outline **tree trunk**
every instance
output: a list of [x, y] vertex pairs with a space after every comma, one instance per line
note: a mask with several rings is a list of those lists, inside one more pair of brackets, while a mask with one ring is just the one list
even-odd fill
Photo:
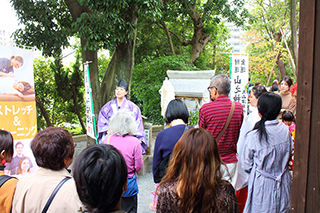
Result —
[[[89, 64], [89, 68], [90, 80], [92, 92], [94, 116], [96, 126], [96, 130], [98, 130], [97, 126], [98, 122], [98, 118], [99, 112], [101, 108], [101, 95], [99, 78], [98, 63], [97, 51], [92, 51], [84, 48], [86, 43], [86, 41], [84, 37], [82, 35], [81, 39], [81, 43], [82, 57], [83, 63], [90, 62]], [[89, 145], [97, 144], [96, 143], [96, 141], [89, 137], [87, 137], [88, 146]]]
[[[87, 50], [89, 49], [85, 48], [86, 42], [85, 38], [82, 35], [81, 39], [82, 63], [91, 62], [89, 65], [90, 80], [92, 91], [93, 101], [95, 120], [97, 126], [98, 116], [101, 106], [101, 101], [99, 76], [98, 69], [98, 62], [97, 51]], [[89, 9], [84, 6], [81, 6], [78, 0], [65, 0], [65, 2], [71, 14], [72, 18], [75, 23], [78, 17], [80, 17], [82, 13], [86, 12], [90, 12]], [[89, 137], [88, 138], [88, 145], [96, 144], [95, 143], [95, 141]]]
[[[81, 39], [81, 43], [82, 57], [83, 63], [89, 62], [90, 79], [92, 90], [95, 120], [97, 126], [98, 116], [99, 112], [103, 104], [110, 100], [114, 97], [114, 92], [116, 84], [120, 79], [124, 79], [130, 84], [134, 62], [134, 48], [136, 36], [136, 30], [134, 30], [132, 38], [129, 37], [126, 42], [118, 44], [116, 49], [109, 64], [100, 87], [98, 68], [98, 62], [97, 51], [89, 50], [85, 48], [86, 42], [85, 38], [82, 35]], [[84, 12], [91, 12], [85, 7], [80, 5], [78, 0], [64, 0], [69, 9], [71, 14], [74, 22]], [[128, 20], [132, 23], [137, 24], [137, 18], [134, 14], [137, 10], [137, 6], [133, 5], [129, 11], [124, 11], [123, 15], [124, 14], [130, 14]], [[88, 144], [90, 145], [95, 144], [95, 141], [88, 137]]]
[[[110, 62], [107, 69], [102, 81], [101, 86], [101, 91], [102, 105], [114, 98], [114, 93], [116, 85], [119, 80], [123, 79], [130, 85], [134, 63], [134, 50], [136, 35], [136, 28], [133, 32], [133, 36], [128, 38], [126, 42], [118, 44]], [[126, 11], [131, 13], [129, 22], [136, 24], [137, 22], [137, 18], [133, 13], [138, 10], [134, 4], [131, 11]]]
[[[284, 63], [282, 59], [282, 55], [280, 50], [277, 60], [277, 64], [280, 71], [281, 77], [281, 79], [285, 77], [287, 75], [286, 72]], [[276, 42], [280, 43], [281, 41], [281, 32], [277, 32], [275, 35], [275, 38]]]
[[48, 127], [52, 126], [52, 124], [49, 118], [49, 116], [47, 112], [46, 111], [46, 110], [41, 101], [39, 98], [39, 97], [36, 96], [36, 103], [37, 105], [40, 109], [42, 115], [44, 116], [47, 126]]
[[72, 93], [73, 101], [76, 111], [76, 113], [78, 117], [79, 121], [81, 125], [83, 134], [86, 134], [86, 128], [81, 117], [79, 105], [77, 99], [77, 95], [73, 84], [71, 84]]
[[173, 44], [170, 33], [164, 21], [163, 20], [162, 25], [166, 33], [168, 40], [170, 48], [172, 55], [175, 55], [175, 52]]
[[193, 16], [192, 14], [191, 18], [193, 21], [194, 28], [194, 32], [192, 40], [192, 50], [190, 56], [190, 58], [193, 64], [196, 60], [196, 59], [200, 57], [200, 55], [204, 48], [207, 43], [208, 43], [212, 36], [212, 34], [206, 35], [204, 31], [204, 25], [202, 20], [197, 11], [196, 11], [194, 7], [192, 10], [193, 12]]
[[298, 66], [298, 49], [297, 32], [297, 22], [296, 11], [296, 7], [297, 3], [296, 0], [291, 0], [290, 5], [291, 5], [290, 16], [291, 33], [292, 39], [292, 49], [294, 61], [296, 69], [296, 73], [297, 72]]
[[214, 44], [213, 47], [213, 60], [212, 69], [216, 69], [216, 44]]

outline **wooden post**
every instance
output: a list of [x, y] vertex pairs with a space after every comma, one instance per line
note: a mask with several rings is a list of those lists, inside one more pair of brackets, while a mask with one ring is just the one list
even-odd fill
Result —
[[308, 212], [319, 212], [320, 206], [320, 157], [319, 153], [320, 149], [320, 113], [319, 109], [320, 103], [320, 86], [319, 82], [320, 76], [320, 14], [315, 12], [320, 10], [320, 2], [316, 0], [308, 0], [306, 1], [300, 1], [300, 26], [298, 76], [297, 112], [295, 151], [292, 194], [291, 201], [291, 212], [301, 213]]

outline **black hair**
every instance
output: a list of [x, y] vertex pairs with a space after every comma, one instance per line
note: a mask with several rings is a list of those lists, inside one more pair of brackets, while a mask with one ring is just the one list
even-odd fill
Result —
[[189, 113], [186, 104], [180, 99], [173, 99], [175, 100], [171, 100], [168, 105], [165, 114], [165, 119], [167, 124], [171, 123], [173, 120], [178, 119], [182, 119], [187, 125], [189, 117]]
[[265, 138], [267, 142], [268, 140], [268, 136], [265, 127], [265, 121], [269, 120], [273, 120], [276, 119], [280, 112], [282, 105], [282, 101], [281, 96], [272, 92], [267, 92], [262, 94], [259, 98], [257, 106], [259, 112], [262, 116], [261, 120], [256, 123], [253, 129], [258, 131], [260, 135], [260, 139]]
[[73, 168], [73, 176], [76, 184], [76, 188], [80, 199], [89, 211], [96, 212], [109, 212], [114, 208], [119, 201], [123, 193], [123, 187], [127, 179], [127, 168], [126, 163], [122, 155], [113, 146], [104, 144], [97, 144], [88, 147], [82, 151], [75, 161]]
[[4, 150], [7, 154], [8, 155], [13, 156], [14, 145], [13, 144], [13, 138], [10, 132], [9, 132], [5, 130], [0, 130], [0, 153]]
[[29, 83], [25, 81], [19, 81], [20, 84], [21, 82], [24, 86], [24, 90], [23, 91], [19, 91], [24, 95], [26, 95], [35, 94], [33, 86]]
[[281, 80], [284, 81], [288, 84], [289, 88], [290, 88], [293, 82], [291, 78], [288, 76], [286, 76]]
[[264, 92], [268, 92], [267, 91], [265, 87], [261, 85], [256, 85], [258, 86], [254, 86], [251, 90], [256, 98], [258, 99], [262, 93], [263, 94]]
[[279, 91], [279, 86], [275, 84], [273, 86], [272, 84], [271, 90], [272, 92]]
[[288, 110], [286, 110], [282, 112], [282, 120], [285, 121], [290, 121], [295, 122], [295, 118], [294, 114], [290, 111]]

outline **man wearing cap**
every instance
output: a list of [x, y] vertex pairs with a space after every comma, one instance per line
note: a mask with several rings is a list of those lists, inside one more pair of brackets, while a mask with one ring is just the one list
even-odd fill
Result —
[[135, 120], [138, 126], [138, 130], [135, 136], [136, 137], [141, 141], [142, 153], [144, 154], [147, 147], [142, 119], [141, 114], [139, 107], [132, 102], [126, 98], [126, 96], [128, 92], [128, 84], [125, 80], [121, 79], [117, 84], [115, 92], [116, 96], [116, 99], [114, 99], [105, 104], [101, 109], [99, 113], [98, 122], [98, 139], [99, 143], [103, 143], [104, 139], [104, 138], [107, 134], [107, 133], [109, 122], [110, 117], [115, 114], [118, 110], [123, 109], [121, 110], [125, 109], [131, 111], [135, 116]]

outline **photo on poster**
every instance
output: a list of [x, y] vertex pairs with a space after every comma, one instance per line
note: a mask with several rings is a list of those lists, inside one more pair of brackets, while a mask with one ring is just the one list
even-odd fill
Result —
[[14, 143], [14, 152], [13, 157], [10, 163], [6, 162], [6, 166], [4, 169], [5, 174], [17, 177], [18, 178], [33, 173], [38, 167], [35, 162], [35, 160], [32, 152], [30, 148], [30, 144], [32, 139], [26, 139], [22, 140], [15, 140]]
[[0, 129], [9, 131], [12, 135], [14, 140], [14, 154], [11, 162], [7, 162], [4, 171], [5, 173], [19, 178], [26, 175], [33, 173], [37, 168], [33, 154], [30, 148], [30, 144], [37, 132], [37, 123], [36, 110], [33, 69], [33, 50], [23, 49], [11, 46], [0, 46]]
[[33, 57], [32, 50], [22, 50], [18, 48], [14, 47], [6, 46], [1, 46], [0, 53], [0, 100], [23, 101], [35, 100], [34, 80], [33, 73]]

